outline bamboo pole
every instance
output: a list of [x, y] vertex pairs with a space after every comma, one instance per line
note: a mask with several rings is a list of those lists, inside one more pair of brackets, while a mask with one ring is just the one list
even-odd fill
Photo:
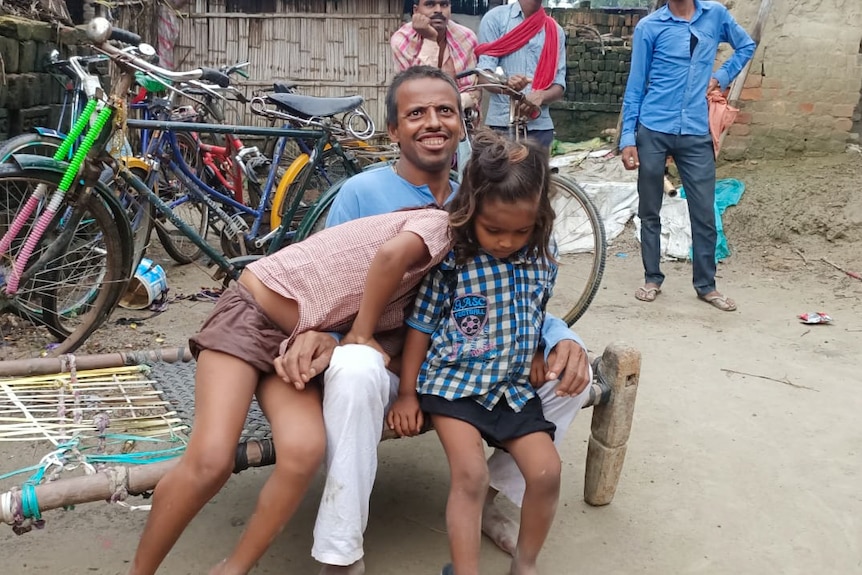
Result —
[[[170, 363], [192, 361], [191, 352], [186, 348], [163, 348], [161, 349], [76, 356], [76, 370], [86, 370], [127, 366], [160, 361]], [[47, 357], [5, 361], [0, 361], [0, 377], [9, 377], [35, 375], [41, 375], [64, 372], [64, 363], [62, 357]]]

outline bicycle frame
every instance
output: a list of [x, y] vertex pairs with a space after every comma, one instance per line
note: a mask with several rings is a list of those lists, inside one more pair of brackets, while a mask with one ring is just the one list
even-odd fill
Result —
[[[331, 137], [328, 131], [290, 128], [262, 127], [149, 120], [127, 120], [129, 128], [145, 128], [162, 131], [175, 141], [174, 131], [203, 132], [226, 134], [240, 134], [278, 138], [277, 151], [281, 153], [288, 139], [298, 138], [313, 139], [316, 143], [310, 154], [312, 171], [318, 166], [324, 150], [328, 145], [352, 166], [352, 162], [336, 139]], [[211, 259], [213, 263], [233, 279], [238, 279], [241, 267], [211, 246], [185, 222], [173, 213], [169, 204], [165, 202], [148, 186], [124, 166], [120, 166], [119, 174], [134, 189], [145, 196], [162, 214]], [[205, 194], [210, 194], [219, 201], [244, 213], [261, 214], [277, 170], [271, 169], [260, 207], [256, 210], [243, 205], [206, 185], [180, 157], [179, 163], [172, 157], [171, 164], [192, 184], [189, 191], [213, 208], [221, 209], [212, 198], [207, 198]], [[282, 247], [284, 241], [301, 239], [306, 236], [288, 228], [301, 203], [302, 198], [299, 194], [285, 211], [281, 225], [266, 236], [255, 240], [255, 245], [261, 247], [268, 241], [267, 255], [273, 253]], [[308, 213], [316, 214], [316, 203]], [[330, 200], [331, 196], [325, 194], [318, 202], [325, 199]], [[273, 166], [278, 165], [274, 159]]]

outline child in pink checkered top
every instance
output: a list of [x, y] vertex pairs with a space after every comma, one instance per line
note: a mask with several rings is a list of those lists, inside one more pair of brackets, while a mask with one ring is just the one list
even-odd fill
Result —
[[190, 347], [197, 360], [195, 380], [195, 415], [191, 439], [180, 461], [157, 483], [152, 508], [129, 574], [154, 574], [191, 519], [222, 487], [233, 470], [236, 449], [252, 398], [256, 397], [271, 426], [278, 461], [259, 496], [257, 507], [233, 553], [209, 572], [213, 575], [245, 574], [254, 566], [295, 510], [324, 457], [326, 441], [322, 417], [321, 392], [317, 384], [287, 383], [279, 359], [296, 335], [310, 329], [344, 333], [351, 329], [344, 341], [371, 345], [389, 356], [399, 353], [402, 334], [405, 309], [413, 302], [419, 281], [451, 250], [447, 211], [430, 208], [409, 210], [355, 220], [320, 232], [249, 265], [236, 283], [225, 291], [198, 333], [190, 339]]

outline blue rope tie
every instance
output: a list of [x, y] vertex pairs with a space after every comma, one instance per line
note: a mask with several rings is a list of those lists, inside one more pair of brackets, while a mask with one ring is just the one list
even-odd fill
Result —
[[31, 483], [25, 483], [22, 487], [22, 514], [25, 519], [30, 518], [34, 519], [37, 521], [41, 520], [41, 515], [35, 491], [35, 485]]

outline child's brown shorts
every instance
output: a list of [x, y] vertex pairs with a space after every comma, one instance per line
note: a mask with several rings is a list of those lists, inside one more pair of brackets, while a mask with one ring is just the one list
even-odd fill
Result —
[[279, 354], [279, 346], [288, 336], [267, 317], [247, 289], [239, 283], [234, 283], [224, 291], [208, 317], [198, 332], [189, 339], [189, 348], [196, 360], [201, 351], [210, 350], [229, 354], [245, 361], [263, 373], [274, 372], [273, 361]]

